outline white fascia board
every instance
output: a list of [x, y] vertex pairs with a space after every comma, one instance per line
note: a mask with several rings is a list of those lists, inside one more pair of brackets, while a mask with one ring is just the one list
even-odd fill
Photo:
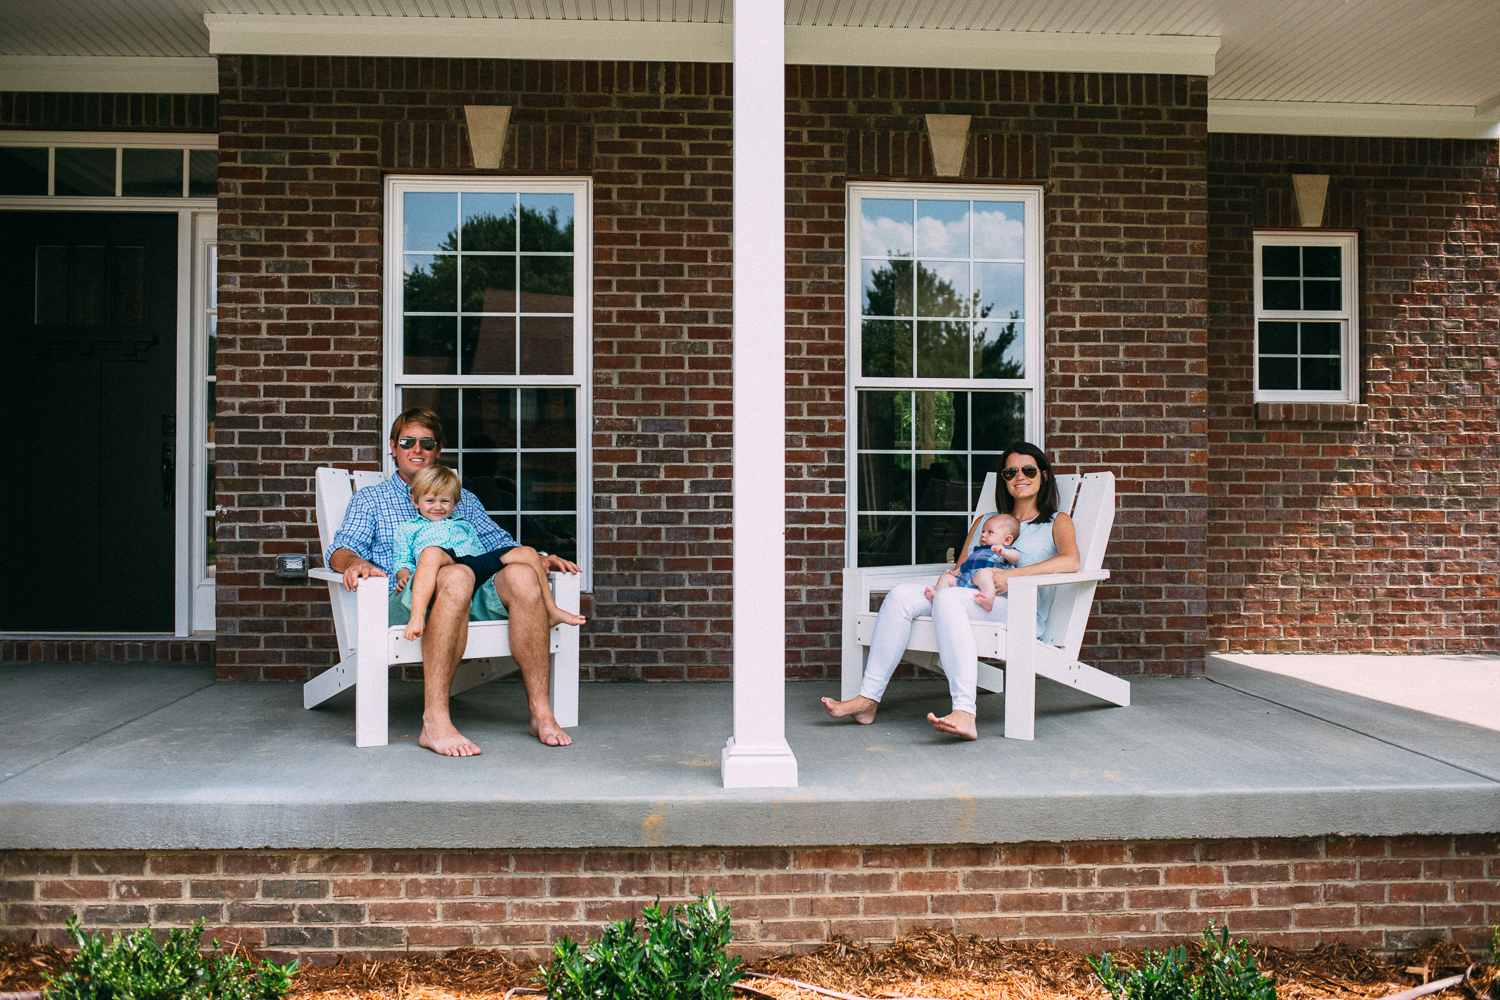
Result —
[[30, 92], [195, 94], [216, 94], [219, 88], [217, 59], [212, 58], [154, 57], [24, 56], [0, 56], [0, 90]]
[[1135, 73], [1213, 76], [1220, 38], [1203, 36], [1125, 35], [976, 30], [787, 26], [787, 63], [807, 65], [881, 66], [1101, 73]]
[[[616, 60], [661, 60], [721, 63], [733, 62], [732, 25], [711, 23], [478, 18], [204, 14], [213, 54], [313, 55]], [[846, 65], [1212, 75], [1220, 40], [1216, 37], [1061, 34], [1027, 32], [787, 26], [786, 63], [806, 65]]]
[[215, 54], [301, 55], [541, 59], [631, 61], [656, 60], [730, 63], [733, 51], [732, 26], [727, 24], [541, 19], [294, 15], [203, 15], [210, 34], [209, 51]]
[[1500, 138], [1500, 115], [1495, 107], [1460, 106], [1229, 100], [1210, 99], [1208, 106], [1208, 128], [1209, 132], [1364, 137], [1492, 139]]

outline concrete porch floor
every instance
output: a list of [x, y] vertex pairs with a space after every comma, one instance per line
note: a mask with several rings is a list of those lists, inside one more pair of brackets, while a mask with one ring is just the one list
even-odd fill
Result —
[[305, 712], [296, 683], [214, 683], [212, 668], [153, 664], [0, 664], [0, 849], [484, 848], [861, 845], [1500, 832], [1500, 657], [1337, 657], [1324, 678], [1307, 657], [1211, 657], [1207, 678], [1136, 680], [1130, 708], [1111, 707], [1044, 681], [1038, 684], [1037, 740], [1029, 743], [999, 738], [1002, 695], [980, 697], [981, 741], [965, 744], [938, 737], [923, 720], [927, 710], [945, 711], [947, 689], [939, 679], [895, 683], [874, 726], [828, 721], [817, 697], [837, 693], [834, 682], [789, 684], [787, 734], [801, 768], [799, 789], [726, 791], [719, 780], [719, 752], [732, 726], [728, 684], [585, 684], [574, 747], [549, 750], [528, 736], [520, 686], [505, 681], [480, 687], [455, 699], [455, 722], [486, 751], [478, 758], [450, 761], [416, 746], [420, 687], [392, 684], [392, 745], [360, 751], [353, 746], [353, 694]]

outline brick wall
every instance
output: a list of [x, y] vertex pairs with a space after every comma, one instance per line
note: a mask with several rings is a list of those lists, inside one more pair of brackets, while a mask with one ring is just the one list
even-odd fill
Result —
[[53, 636], [0, 639], [0, 663], [33, 662], [135, 662], [215, 664], [215, 642], [212, 638], [126, 639], [107, 639], [99, 640]]
[[[1500, 250], [1497, 246], [1497, 143], [1489, 141], [1318, 138], [1216, 134], [1210, 138], [1210, 278], [1209, 604], [1213, 652], [1421, 652], [1500, 651], [1500, 492], [1497, 488], [1500, 356]], [[1325, 226], [1358, 230], [1362, 406], [1295, 409], [1252, 402], [1253, 303], [1251, 237], [1255, 227], [1297, 227], [1290, 174], [1323, 173], [1330, 177]]]
[[923, 925], [1012, 940], [1038, 939], [1085, 951], [1162, 945], [1198, 933], [1212, 919], [1240, 934], [1293, 949], [1338, 941], [1378, 950], [1404, 949], [1435, 935], [1480, 948], [1489, 944], [1489, 924], [1500, 921], [1500, 836], [1180, 842], [1119, 842], [851, 849], [538, 852], [311, 853], [293, 852], [62, 853], [12, 852], [0, 855], [1, 938], [62, 944], [64, 920], [75, 914], [93, 928], [184, 925], [202, 916], [214, 936], [316, 961], [343, 954], [374, 958], [404, 951], [476, 946], [500, 949], [519, 961], [540, 960], [558, 935], [596, 936], [603, 921], [636, 915], [657, 894], [669, 900], [715, 890], [728, 901], [735, 921], [737, 951], [752, 957], [821, 943], [834, 933], [876, 944]]
[[1105, 564], [1115, 578], [1101, 587], [1082, 659], [1118, 673], [1198, 673], [1204, 668], [1206, 511], [1203, 465], [1206, 446], [1206, 83], [1190, 77], [858, 68], [792, 67], [788, 83], [789, 674], [818, 677], [837, 674], [840, 569], [844, 560], [844, 252], [845, 180], [934, 180], [923, 115], [933, 113], [972, 115], [963, 179], [1042, 184], [1046, 216], [1046, 447], [1061, 472], [1111, 470], [1118, 476], [1119, 511]]
[[471, 168], [461, 106], [474, 103], [514, 105], [503, 171], [594, 177], [594, 594], [582, 658], [593, 679], [728, 677], [728, 578], [721, 566], [729, 520], [729, 170], [727, 66], [455, 60], [233, 57], [221, 59], [221, 307], [217, 431], [220, 503], [229, 508], [219, 526], [219, 668], [224, 677], [301, 678], [334, 660], [326, 589], [282, 585], [271, 573], [276, 553], [316, 551], [311, 470], [328, 463], [374, 467], [385, 435], [380, 419], [381, 336], [379, 303], [383, 173], [391, 171], [464, 172]]
[[215, 94], [175, 94], [57, 93], [0, 91], [0, 128], [45, 130], [66, 129], [113, 131], [214, 131], [217, 126], [218, 99]]

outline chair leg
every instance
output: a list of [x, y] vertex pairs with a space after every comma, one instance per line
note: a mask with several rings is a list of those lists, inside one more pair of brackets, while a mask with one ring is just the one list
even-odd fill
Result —
[[388, 704], [389, 669], [388, 626], [388, 582], [379, 576], [362, 579], [357, 592], [356, 666], [357, 672], [356, 695], [356, 747], [384, 746], [389, 743]]
[[[580, 628], [564, 625], [553, 630], [560, 649], [549, 656], [549, 692], [552, 709], [559, 726], [563, 728], [578, 727], [579, 721]], [[549, 576], [554, 592], [554, 598], [560, 609], [578, 614], [581, 606], [581, 581], [577, 575], [553, 572]]]
[[1034, 740], [1036, 641], [1034, 637], [1037, 593], [1036, 587], [1012, 586], [1008, 592], [1007, 632], [1004, 687], [1005, 691], [1004, 737], [1013, 739]]

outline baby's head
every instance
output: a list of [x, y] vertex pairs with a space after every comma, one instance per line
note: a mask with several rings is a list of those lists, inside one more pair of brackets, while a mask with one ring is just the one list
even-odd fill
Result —
[[987, 519], [980, 536], [980, 541], [983, 545], [990, 546], [1000, 545], [1004, 547], [1011, 546], [1019, 532], [1020, 526], [1019, 522], [1014, 516], [1002, 513], [994, 515]]
[[410, 491], [411, 498], [422, 517], [432, 521], [439, 521], [450, 516], [460, 500], [462, 488], [459, 476], [450, 468], [440, 465], [429, 465], [420, 469], [413, 478]]

